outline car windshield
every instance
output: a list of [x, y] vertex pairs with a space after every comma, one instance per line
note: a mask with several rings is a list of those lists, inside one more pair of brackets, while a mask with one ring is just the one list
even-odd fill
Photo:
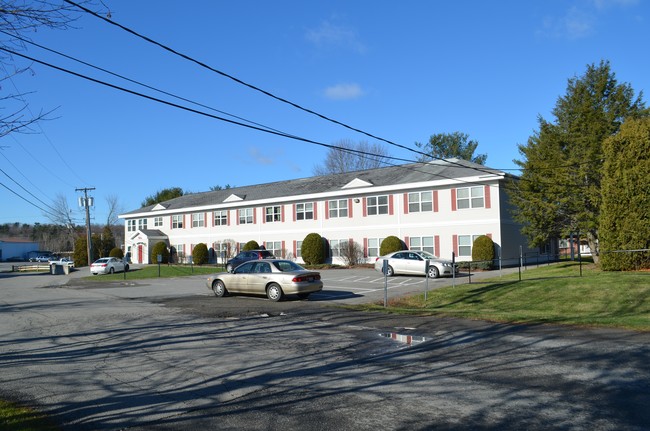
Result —
[[417, 253], [426, 259], [437, 259], [437, 256], [425, 251], [418, 251]]
[[295, 271], [304, 270], [304, 268], [297, 264], [291, 261], [277, 261], [272, 264], [278, 269], [283, 272]]

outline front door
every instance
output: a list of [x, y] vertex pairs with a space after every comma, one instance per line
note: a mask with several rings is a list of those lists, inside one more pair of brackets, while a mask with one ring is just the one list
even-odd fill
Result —
[[138, 245], [138, 258], [137, 263], [143, 263], [143, 247], [142, 245]]

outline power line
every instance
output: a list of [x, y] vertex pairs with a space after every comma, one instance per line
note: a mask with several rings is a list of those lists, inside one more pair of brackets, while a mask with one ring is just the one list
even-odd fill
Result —
[[0, 182], [0, 185], [21, 199], [40, 210], [46, 214], [50, 214], [50, 215], [54, 216], [56, 215], [42, 208], [36, 204], [32, 202], [7, 186], [4, 183]]
[[[394, 142], [367, 132], [344, 123], [297, 104], [254, 85], [248, 83], [232, 75], [210, 66], [205, 63], [178, 51], [153, 39], [143, 35], [130, 28], [116, 22], [111, 19], [102, 16], [93, 11], [70, 0], [63, 0], [68, 4], [72, 5], [89, 14], [123, 30], [135, 36], [159, 47], [173, 54], [213, 72], [232, 80], [237, 83], [284, 103], [315, 116], [361, 134], [420, 155], [443, 161], [443, 158], [434, 156]], [[479, 168], [471, 167], [471, 169], [491, 174], [493, 172]], [[456, 165], [466, 168], [468, 167], [461, 164]]]

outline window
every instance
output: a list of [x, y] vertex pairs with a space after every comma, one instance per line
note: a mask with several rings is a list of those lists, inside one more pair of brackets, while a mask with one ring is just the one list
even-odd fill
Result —
[[343, 218], [348, 217], [348, 199], [342, 199], [340, 200], [332, 200], [328, 202], [329, 214], [329, 218]]
[[425, 251], [435, 255], [434, 248], [434, 237], [409, 237], [409, 250]]
[[296, 241], [296, 258], [297, 258], [301, 257], [301, 253], [302, 241]]
[[282, 247], [282, 241], [268, 241], [270, 242], [265, 242], [265, 246], [266, 250], [273, 254], [275, 257], [282, 258], [284, 257], [284, 251]]
[[380, 246], [382, 241], [383, 241], [383, 238], [369, 238], [367, 241], [367, 247], [368, 257], [379, 257]]
[[172, 229], [179, 229], [183, 228], [183, 215], [172, 215]]
[[340, 239], [338, 240], [329, 240], [330, 250], [330, 256], [333, 257], [341, 257], [341, 248], [346, 246], [349, 242], [349, 240], [347, 239]]
[[127, 223], [127, 230], [128, 232], [132, 232], [136, 231], [136, 220], [128, 220]]
[[147, 219], [145, 218], [141, 218], [143, 219], [138, 219], [138, 229], [141, 230], [146, 230], [147, 228]]
[[381, 196], [375, 196], [367, 198], [367, 215], [380, 215], [389, 213], [388, 197], [386, 194]]
[[228, 211], [226, 210], [221, 210], [219, 211], [214, 211], [214, 225], [217, 226], [223, 226], [227, 225], [228, 219]]
[[457, 188], [457, 209], [479, 208], [484, 207], [484, 186], [475, 186], [477, 187], [461, 188]]
[[192, 216], [192, 227], [194, 228], [201, 227], [205, 227], [205, 213], [193, 213]]
[[239, 224], [253, 224], [254, 222], [253, 212], [253, 208], [246, 208], [238, 210]]
[[163, 224], [163, 220], [162, 216], [159, 216], [154, 218], [154, 227], [161, 227]]
[[314, 219], [313, 203], [301, 203], [296, 205], [296, 219], [301, 220]]
[[172, 258], [173, 262], [179, 263], [183, 263], [185, 258], [184, 248], [184, 244], [178, 244], [171, 248], [173, 248]]
[[271, 206], [265, 208], [265, 220], [267, 223], [272, 222], [280, 222], [282, 221], [281, 212], [281, 206]]
[[474, 240], [481, 235], [458, 235], [458, 256], [470, 256], [471, 258], [472, 252], [472, 247]]
[[409, 213], [418, 212], [429, 212], [433, 210], [432, 199], [432, 191], [427, 191], [425, 192], [416, 192], [408, 194], [408, 209]]

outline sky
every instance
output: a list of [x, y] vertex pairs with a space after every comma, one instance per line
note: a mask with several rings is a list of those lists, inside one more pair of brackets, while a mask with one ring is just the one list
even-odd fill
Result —
[[[40, 29], [27, 35], [32, 42], [168, 93], [163, 94], [28, 44], [22, 54], [101, 81], [210, 114], [205, 115], [147, 99], [14, 56], [1, 73], [6, 74], [14, 68], [28, 67], [27, 71], [0, 82], [1, 97], [19, 93], [29, 106], [20, 113], [26, 116], [47, 113], [46, 118], [26, 133], [13, 133], [0, 138], [0, 223], [49, 223], [46, 212], [58, 196], [66, 200], [78, 225], [85, 224], [76, 189], [93, 187], [92, 223], [106, 224], [109, 197], [117, 197], [122, 212], [136, 210], [146, 198], [165, 188], [179, 187], [188, 192], [203, 192], [217, 186], [244, 186], [311, 176], [315, 165], [323, 163], [328, 151], [325, 146], [275, 135], [214, 118], [218, 117], [269, 128], [328, 146], [344, 140], [382, 143], [391, 157], [416, 161], [415, 142], [427, 142], [432, 134], [460, 131], [479, 143], [476, 154], [487, 154], [486, 166], [518, 174], [513, 160], [522, 158], [517, 149], [537, 130], [539, 116], [552, 121], [552, 108], [566, 92], [568, 79], [583, 75], [588, 65], [608, 61], [619, 82], [630, 84], [637, 94], [650, 92], [650, 0], [429, 1], [347, 0], [310, 1], [212, 0], [184, 2], [161, 0], [104, 0], [94, 8], [109, 13], [112, 20], [197, 61], [191, 62], [91, 15], [79, 11], [70, 30]], [[288, 101], [392, 143], [386, 143], [328, 121], [267, 96], [196, 63], [203, 64]], [[3, 116], [12, 109], [4, 103]]]

